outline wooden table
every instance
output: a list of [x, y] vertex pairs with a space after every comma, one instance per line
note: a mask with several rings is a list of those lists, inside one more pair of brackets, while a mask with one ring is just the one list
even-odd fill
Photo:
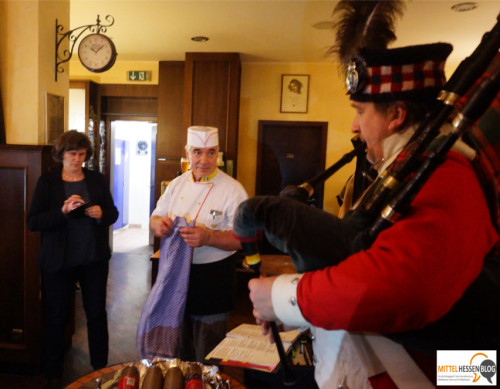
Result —
[[[271, 276], [283, 274], [291, 274], [296, 273], [296, 269], [289, 255], [261, 255], [261, 266], [260, 270], [261, 274], [267, 276]], [[157, 276], [160, 253], [158, 249], [150, 258], [152, 267], [151, 278], [151, 288], [154, 284]], [[245, 271], [251, 272], [250, 270], [246, 270], [240, 265], [236, 270], [244, 272]]]
[[260, 271], [262, 275], [268, 276], [272, 276], [284, 274], [291, 274], [296, 273], [296, 269], [289, 255], [261, 255], [261, 264]]

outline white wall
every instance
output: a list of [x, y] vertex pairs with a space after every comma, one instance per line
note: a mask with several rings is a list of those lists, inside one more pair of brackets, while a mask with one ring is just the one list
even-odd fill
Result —
[[[129, 160], [129, 174], [128, 178], [129, 192], [129, 205], [128, 210], [129, 220], [129, 224], [138, 225], [147, 230], [149, 224], [150, 190], [151, 162], [151, 146], [152, 128], [153, 124], [147, 122], [131, 121], [115, 121], [114, 130], [115, 128], [115, 139], [128, 140], [128, 148], [127, 152]], [[148, 144], [147, 154], [137, 154], [137, 143], [145, 140]]]
[[81, 132], [85, 132], [85, 103], [86, 93], [85, 89], [69, 89], [69, 109], [68, 128], [71, 130], [77, 130]]

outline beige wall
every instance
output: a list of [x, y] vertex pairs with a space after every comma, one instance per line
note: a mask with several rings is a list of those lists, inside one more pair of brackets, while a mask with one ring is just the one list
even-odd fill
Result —
[[[147, 70], [152, 72], [152, 80], [143, 84], [158, 84], [158, 62], [131, 62], [121, 61], [118, 52], [118, 61], [109, 71], [102, 73], [93, 73], [82, 67], [75, 52], [71, 61], [62, 65], [65, 71], [58, 74], [58, 82], [54, 81], [54, 34], [56, 17], [67, 32], [69, 24], [69, 0], [50, 1], [44, 0], [0, 0], [0, 88], [5, 120], [7, 144], [43, 144], [45, 127], [45, 94], [49, 93], [65, 96], [65, 129], [67, 129], [68, 117], [69, 73], [72, 79], [90, 79], [99, 83], [133, 83], [126, 80], [127, 70]], [[238, 178], [252, 196], [255, 192], [255, 182], [258, 124], [259, 120], [320, 121], [328, 122], [327, 167], [336, 161], [346, 152], [351, 150], [350, 122], [353, 116], [342, 80], [334, 63], [242, 63]], [[281, 74], [310, 74], [310, 82], [308, 114], [284, 114], [279, 112], [281, 80]], [[338, 210], [336, 196], [353, 170], [354, 161], [326, 181], [324, 209], [335, 214]], [[456, 64], [448, 64], [447, 70], [449, 75]], [[62, 45], [68, 47], [67, 42]]]
[[[353, 113], [336, 65], [332, 63], [242, 63], [238, 159], [238, 178], [252, 197], [255, 193], [255, 184], [258, 126], [258, 120], [315, 121], [328, 121], [327, 156], [327, 167], [334, 163], [345, 153], [352, 149], [350, 141], [351, 137], [350, 124]], [[281, 74], [310, 74], [308, 114], [280, 113]], [[71, 79], [91, 79], [102, 84], [111, 83], [125, 83], [126, 70], [152, 70], [153, 83], [158, 80], [158, 63], [136, 62], [117, 62], [109, 71], [99, 74], [90, 73], [76, 61], [71, 61]], [[338, 208], [336, 196], [355, 167], [353, 162], [326, 181], [324, 209], [337, 214]]]
[[[252, 197], [255, 193], [255, 189], [258, 124], [258, 120], [317, 121], [328, 121], [327, 153], [326, 168], [332, 165], [344, 154], [352, 149], [350, 127], [354, 112], [345, 93], [344, 82], [335, 63], [243, 63], [242, 68], [239, 131], [238, 178]], [[310, 74], [308, 114], [280, 114], [281, 74]], [[72, 60], [70, 70], [72, 79], [90, 79], [99, 83], [126, 83], [126, 71], [131, 70], [152, 70], [152, 84], [158, 84], [158, 62], [117, 62], [109, 71], [99, 74], [90, 73], [77, 61]], [[355, 160], [328, 179], [325, 184], [324, 210], [336, 214], [339, 208], [336, 198], [347, 179], [354, 170]], [[448, 64], [447, 71], [451, 73], [456, 64]]]
[[56, 18], [67, 28], [69, 24], [69, 0], [51, 1], [42, 0], [32, 1], [8, 1], [0, 1], [0, 71], [0, 86], [6, 133], [6, 140], [8, 144], [43, 144], [45, 137], [45, 100], [46, 92], [65, 97], [65, 116], [67, 119], [68, 95], [68, 71], [60, 75], [55, 83], [54, 59], [55, 53], [55, 24]]
[[[344, 86], [340, 78], [335, 64], [321, 63], [242, 63], [242, 70], [240, 112], [238, 170], [238, 178], [243, 184], [251, 196], [255, 194], [255, 185], [258, 125], [258, 120], [315, 121], [328, 122], [327, 152], [327, 167], [334, 163], [345, 153], [352, 149], [350, 142], [352, 135], [350, 131], [350, 124], [353, 114], [346, 96]], [[281, 74], [310, 74], [308, 113], [304, 114], [280, 113]], [[324, 209], [335, 214], [338, 210], [338, 205], [335, 197], [340, 191], [344, 183], [353, 170], [354, 163], [341, 170], [326, 182], [325, 193]]]
[[[54, 34], [56, 17], [66, 32], [69, 25], [69, 0], [52, 1], [42, 0], [18, 1], [0, 1], [0, 84], [8, 144], [43, 144], [45, 127], [45, 94], [49, 93], [65, 96], [65, 129], [67, 129], [69, 73], [72, 79], [90, 79], [100, 83], [133, 83], [126, 80], [126, 72], [130, 70], [148, 70], [152, 72], [151, 84], [158, 84], [158, 62], [126, 62], [118, 60], [112, 69], [104, 73], [92, 73], [82, 67], [75, 52], [70, 63], [63, 64], [64, 72], [58, 74], [58, 82], [54, 81]], [[351, 150], [350, 139], [350, 124], [353, 114], [346, 96], [342, 80], [334, 63], [242, 63], [238, 177], [251, 196], [255, 194], [255, 180], [258, 126], [258, 120], [328, 121], [327, 167], [336, 161], [346, 152]], [[281, 74], [310, 74], [310, 81], [308, 114], [284, 114], [279, 112], [281, 80]], [[325, 210], [336, 213], [339, 207], [335, 198], [348, 176], [352, 173], [354, 162], [326, 181]], [[449, 64], [448, 69], [453, 68], [457, 64]]]

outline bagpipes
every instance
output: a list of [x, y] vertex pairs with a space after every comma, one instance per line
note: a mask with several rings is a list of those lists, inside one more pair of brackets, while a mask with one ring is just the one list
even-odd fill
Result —
[[352, 161], [354, 158], [359, 156], [365, 152], [365, 144], [361, 141], [360, 141], [358, 136], [356, 136], [351, 140], [354, 146], [353, 150], [345, 154], [336, 162], [323, 172], [311, 179], [297, 186], [291, 185], [286, 186], [280, 193], [280, 197], [295, 199], [304, 203], [308, 202], [315, 192], [315, 187], [325, 181], [343, 167]]
[[[362, 146], [345, 155], [328, 170], [311, 180], [294, 188], [286, 187], [279, 196], [255, 196], [240, 205], [235, 215], [233, 233], [243, 242], [258, 242], [260, 233], [264, 233], [270, 244], [290, 255], [299, 272], [314, 270], [337, 264], [352, 254], [369, 247], [380, 232], [408, 211], [414, 198], [435, 169], [445, 160], [446, 154], [457, 139], [469, 130], [476, 121], [488, 108], [498, 92], [500, 84], [499, 70], [484, 80], [474, 91], [460, 110], [453, 116], [457, 101], [468, 92], [498, 55], [500, 44], [500, 14], [495, 26], [484, 35], [479, 45], [470, 56], [463, 60], [438, 96], [435, 107], [419, 126], [414, 135], [400, 153], [405, 158], [398, 158], [371, 186], [364, 194], [356, 208], [341, 219], [297, 201], [306, 199], [313, 193], [313, 187], [326, 179], [364, 150]], [[441, 137], [440, 130], [452, 117], [453, 132]], [[319, 232], [317, 225], [323, 226]], [[428, 152], [432, 143], [433, 150]]]
[[[457, 110], [456, 102], [465, 95], [480, 78], [491, 63], [500, 60], [498, 53], [500, 45], [500, 14], [495, 27], [484, 35], [479, 45], [469, 57], [462, 61], [439, 95], [434, 108], [421, 123], [408, 143], [399, 154], [405, 157], [397, 159], [371, 186], [364, 194], [356, 208], [341, 219], [305, 204], [314, 191], [314, 186], [323, 182], [355, 157], [364, 153], [363, 144], [348, 153], [323, 173], [296, 187], [286, 187], [279, 196], [256, 196], [240, 204], [234, 218], [233, 233], [242, 243], [247, 265], [259, 273], [260, 259], [258, 245], [260, 233], [264, 233], [269, 243], [290, 256], [298, 272], [314, 270], [337, 264], [356, 252], [370, 247], [381, 231], [389, 227], [409, 210], [413, 200], [432, 174], [446, 158], [447, 153], [458, 139], [463, 136], [484, 113], [500, 91], [500, 65], [474, 89], [461, 109]], [[283, 350], [276, 323], [270, 323], [284, 369], [284, 384], [293, 384], [294, 378]], [[453, 117], [451, 124], [453, 129], [449, 134], [442, 136], [439, 130]]]
[[[466, 94], [483, 74], [496, 57], [500, 46], [500, 13], [496, 25], [484, 35], [482, 41], [471, 55], [464, 59], [448, 81], [439, 95], [434, 109], [421, 124], [413, 136], [400, 154], [406, 157], [395, 167], [389, 167], [386, 172], [391, 173], [380, 176], [360, 203], [356, 212], [362, 214], [377, 218], [369, 233], [369, 238], [372, 242], [379, 232], [393, 222], [402, 212], [404, 207], [408, 207], [418, 191], [439, 164], [444, 161], [445, 156], [457, 139], [463, 135], [486, 111], [497, 94], [498, 90], [498, 77], [494, 73], [489, 79], [483, 80], [481, 86], [476, 89], [463, 108], [456, 115], [452, 124], [455, 130], [442, 140], [439, 149], [429, 154], [426, 160], [422, 163], [424, 153], [428, 151], [429, 147], [440, 134], [440, 129], [448, 121], [459, 99]], [[408, 178], [417, 171], [420, 172], [408, 182]], [[398, 196], [398, 200], [391, 200], [394, 196]], [[391, 205], [387, 205], [390, 199]]]
[[392, 199], [382, 210], [379, 216], [368, 231], [368, 238], [370, 242], [374, 240], [381, 231], [387, 228], [395, 222], [400, 215], [404, 214], [419, 191], [428, 179], [441, 163], [446, 159], [446, 155], [458, 139], [468, 131], [472, 126], [487, 110], [492, 102], [496, 97], [500, 89], [500, 65], [490, 77], [485, 79], [478, 85], [477, 89], [471, 96], [463, 108], [459, 111], [451, 122], [453, 129], [449, 134], [437, 141], [438, 143], [434, 150], [430, 151], [428, 155], [420, 166], [412, 175], [410, 179], [406, 182]]

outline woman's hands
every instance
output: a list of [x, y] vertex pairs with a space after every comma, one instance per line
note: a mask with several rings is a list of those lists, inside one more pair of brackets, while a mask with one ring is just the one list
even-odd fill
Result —
[[85, 214], [89, 217], [96, 219], [100, 219], [102, 216], [102, 212], [103, 214], [101, 207], [98, 205], [92, 205], [94, 206], [90, 206], [85, 210]]
[[84, 202], [81, 196], [74, 194], [69, 197], [65, 200], [61, 210], [64, 215], [67, 215], [70, 211], [79, 206], [83, 204]]
[[[62, 209], [62, 214], [66, 215], [74, 209], [84, 204], [84, 199], [80, 196], [75, 194], [67, 198], [64, 202]], [[89, 217], [96, 219], [101, 219], [103, 213], [102, 208], [98, 205], [93, 205], [85, 209], [85, 214]]]

